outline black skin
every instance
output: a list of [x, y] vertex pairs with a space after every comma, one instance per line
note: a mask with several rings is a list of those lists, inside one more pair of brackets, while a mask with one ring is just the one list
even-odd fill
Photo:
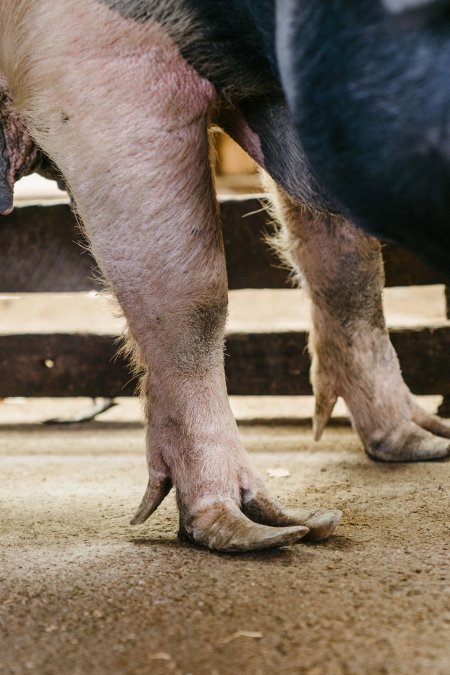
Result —
[[13, 203], [13, 192], [8, 179], [10, 169], [10, 165], [7, 152], [5, 137], [1, 125], [0, 127], [0, 213], [6, 211], [12, 207]]
[[328, 194], [353, 222], [376, 236], [401, 242], [425, 256], [447, 272], [450, 268], [450, 2], [431, 3], [421, 9], [392, 16], [386, 13], [380, 4], [372, 0], [282, 1], [279, 17], [281, 23], [291, 27], [278, 44], [278, 53], [286, 91], [296, 128], [313, 171]]
[[[171, 11], [161, 12], [159, 0], [101, 0], [124, 15], [139, 21], [160, 20], [173, 35], [186, 59], [235, 104], [260, 136], [268, 170], [296, 197], [311, 195], [311, 204], [340, 212], [362, 228], [378, 237], [401, 242], [423, 255], [447, 272], [450, 266], [450, 1], [437, 0], [397, 13], [390, 13], [381, 0], [173, 0], [173, 9], [189, 12], [196, 20], [195, 40], [179, 35], [171, 24]], [[276, 117], [272, 113], [277, 107], [289, 116], [296, 133], [287, 134], [295, 149], [286, 150], [286, 134], [276, 134]], [[296, 188], [285, 179], [285, 163], [288, 155], [302, 156], [301, 174]]]

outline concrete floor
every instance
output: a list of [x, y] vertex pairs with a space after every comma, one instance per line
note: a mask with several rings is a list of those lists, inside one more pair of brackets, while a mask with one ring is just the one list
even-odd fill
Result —
[[[391, 673], [445, 675], [450, 674], [450, 527], [449, 523], [450, 463], [387, 465], [373, 463], [364, 456], [357, 438], [348, 427], [330, 427], [321, 443], [312, 444], [309, 426], [240, 424], [244, 442], [273, 492], [290, 505], [335, 506], [345, 511], [342, 524], [327, 544], [303, 544], [261, 554], [219, 555], [177, 541], [177, 515], [173, 497], [169, 497], [147, 524], [133, 528], [127, 523], [142, 494], [146, 481], [143, 432], [131, 413], [117, 408], [89, 426], [45, 427], [34, 422], [17, 424], [23, 405], [1, 405], [0, 434], [0, 501], [2, 514], [0, 536], [0, 674], [72, 675], [249, 674], [296, 673], [314, 675]], [[37, 403], [39, 414], [53, 415], [54, 406]], [[270, 477], [267, 471], [279, 468], [290, 474], [282, 478]]]
[[[289, 505], [335, 506], [345, 511], [342, 524], [327, 544], [302, 544], [277, 551], [239, 556], [215, 554], [178, 542], [176, 505], [171, 495], [145, 525], [132, 528], [128, 523], [145, 487], [144, 437], [135, 400], [124, 401], [89, 425], [46, 427], [39, 422], [50, 417], [72, 415], [88, 401], [9, 400], [0, 405], [0, 675], [154, 675], [173, 673], [184, 675], [270, 675], [277, 673], [320, 675], [450, 675], [450, 463], [383, 466], [367, 459], [350, 427], [342, 426], [343, 407], [335, 411], [342, 425], [328, 428], [321, 443], [313, 443], [309, 425], [301, 421], [312, 413], [312, 401], [263, 399], [234, 399], [232, 405], [239, 419], [244, 443], [273, 493]], [[81, 329], [83, 320], [90, 330], [120, 330], [121, 325], [103, 299], [34, 296], [1, 297], [2, 331]], [[251, 330], [255, 324], [276, 327], [308, 325], [306, 300], [298, 291], [278, 291], [276, 296], [250, 296], [244, 291], [232, 294], [230, 329]], [[418, 290], [388, 289], [385, 299], [389, 323], [407, 325], [444, 320], [443, 288]], [[438, 401], [429, 399], [425, 405], [434, 410]], [[282, 469], [283, 477], [273, 477], [273, 469]], [[267, 424], [276, 417], [283, 425]]]

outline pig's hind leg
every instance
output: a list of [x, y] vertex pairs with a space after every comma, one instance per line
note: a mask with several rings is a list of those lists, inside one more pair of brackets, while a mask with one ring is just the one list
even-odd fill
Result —
[[437, 416], [429, 415], [418, 406], [403, 379], [397, 357], [386, 328], [382, 306], [384, 275], [380, 243], [341, 218], [311, 210], [294, 201], [268, 180], [273, 197], [274, 209], [281, 226], [274, 245], [302, 280], [311, 297], [313, 326], [310, 337], [312, 364], [311, 378], [316, 399], [313, 434], [319, 439], [329, 419], [338, 396], [344, 399], [367, 452], [372, 458], [387, 461], [410, 461], [443, 459], [450, 456], [450, 427]]
[[[222, 111], [221, 124], [266, 171], [267, 186], [273, 197], [273, 213], [281, 225], [273, 245], [311, 295], [313, 327], [310, 339], [310, 350], [312, 358], [312, 382], [316, 398], [314, 425], [315, 437], [319, 438], [328, 421], [338, 396], [344, 398], [368, 454], [374, 458], [387, 461], [405, 461], [447, 458], [450, 453], [450, 427], [438, 417], [428, 414], [417, 405], [403, 379], [396, 354], [391, 344], [384, 320], [381, 298], [384, 280], [380, 243], [340, 217], [329, 215], [332, 208], [311, 175], [286, 105], [281, 101], [261, 101], [241, 108], [227, 108]], [[309, 209], [304, 204], [316, 205]]]
[[[127, 318], [130, 336], [144, 373], [142, 388], [146, 403], [149, 485], [133, 522], [145, 522], [173, 486], [177, 489], [181, 533], [194, 542], [216, 550], [243, 551], [290, 544], [304, 537], [314, 540], [325, 538], [333, 531], [341, 515], [336, 511], [319, 512], [286, 510], [271, 499], [245, 453], [228, 402], [224, 372], [224, 332], [227, 310], [227, 282], [223, 246], [209, 163], [208, 116], [214, 97], [213, 88], [189, 67], [159, 26], [132, 24], [95, 3], [82, 2], [83, 12], [72, 5], [76, 18], [62, 12], [53, 19], [66, 40], [49, 44], [37, 63], [41, 68], [35, 80], [46, 84], [46, 96], [36, 95], [29, 105], [28, 117], [41, 146], [60, 168], [73, 195], [95, 255]], [[59, 13], [58, 2], [51, 9]]]

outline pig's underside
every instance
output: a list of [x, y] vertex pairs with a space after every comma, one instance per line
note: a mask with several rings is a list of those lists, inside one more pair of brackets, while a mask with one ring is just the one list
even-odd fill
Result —
[[[201, 34], [187, 19], [163, 16], [155, 8], [169, 10], [173, 3], [130, 2], [81, 0], [75, 7], [66, 0], [49, 5], [45, 0], [4, 0], [0, 12], [0, 33], [6, 36], [0, 62], [3, 78], [0, 184], [0, 211], [9, 212], [14, 180], [36, 167], [56, 165], [70, 189], [97, 259], [128, 320], [130, 349], [143, 372], [142, 393], [146, 400], [149, 485], [133, 522], [142, 523], [159, 505], [173, 485], [177, 490], [181, 532], [194, 542], [220, 550], [249, 550], [290, 543], [304, 537], [314, 541], [329, 536], [340, 518], [336, 510], [312, 512], [285, 508], [272, 499], [249, 464], [228, 404], [223, 368], [223, 340], [227, 306], [226, 272], [209, 160], [208, 128], [214, 123], [223, 126], [265, 169], [279, 228], [276, 245], [311, 294], [313, 327], [311, 332], [312, 378], [316, 400], [314, 423], [316, 439], [321, 435], [339, 395], [345, 399], [368, 455], [388, 462], [448, 458], [450, 428], [418, 407], [405, 384], [385, 326], [382, 308], [383, 269], [379, 243], [339, 215], [310, 176], [275, 74], [270, 45], [245, 13], [243, 21], [256, 46], [252, 59], [237, 39], [224, 40], [229, 14], [220, 25], [212, 21]], [[31, 28], [11, 29], [21, 7], [26, 9]], [[59, 40], [48, 35], [48, 24], [58, 27]]]

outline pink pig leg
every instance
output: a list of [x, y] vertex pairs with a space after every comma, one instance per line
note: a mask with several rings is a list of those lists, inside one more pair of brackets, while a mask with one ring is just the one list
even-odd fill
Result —
[[396, 353], [390, 341], [383, 314], [381, 293], [384, 285], [384, 277], [380, 243], [341, 218], [313, 212], [291, 200], [268, 179], [273, 198], [275, 212], [282, 225], [276, 243], [278, 249], [305, 283], [311, 297], [313, 327], [310, 338], [312, 365], [311, 377], [316, 399], [314, 426], [315, 438], [319, 439], [329, 419], [338, 396], [344, 399], [350, 411], [354, 425], [369, 456], [386, 461], [408, 461], [442, 459], [450, 456], [450, 427], [437, 417], [428, 414], [417, 405], [403, 379]]
[[234, 551], [260, 549], [296, 542], [305, 536], [314, 541], [329, 536], [341, 516], [337, 511], [315, 512], [286, 510], [269, 497], [261, 480], [251, 468], [228, 403], [223, 364], [223, 342], [227, 308], [227, 283], [223, 247], [211, 177], [207, 131], [209, 111], [215, 96], [212, 86], [200, 78], [181, 58], [160, 27], [125, 21], [102, 5], [85, 0], [75, 3], [53, 3], [50, 16], [38, 13], [39, 0], [33, 0], [34, 26], [56, 25], [64, 40], [50, 40], [44, 49], [41, 39], [34, 47], [28, 77], [42, 86], [23, 105], [22, 111], [40, 145], [57, 164], [68, 183], [98, 261], [121, 306], [145, 374], [142, 387], [146, 401], [149, 484], [134, 521], [141, 524], [156, 509], [173, 485], [176, 489], [180, 515], [180, 531], [192, 541], [213, 549]]

